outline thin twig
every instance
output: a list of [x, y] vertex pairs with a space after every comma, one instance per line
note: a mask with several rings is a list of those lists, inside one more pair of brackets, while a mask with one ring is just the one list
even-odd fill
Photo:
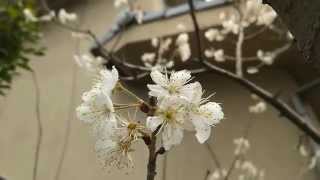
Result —
[[64, 163], [65, 155], [67, 151], [70, 138], [71, 126], [71, 121], [73, 118], [74, 110], [74, 106], [76, 95], [75, 91], [76, 89], [76, 81], [77, 81], [76, 77], [77, 71], [76, 64], [74, 64], [72, 70], [72, 75], [71, 79], [72, 83], [70, 99], [68, 111], [69, 112], [68, 115], [66, 125], [65, 134], [63, 140], [64, 138], [64, 141], [59, 159], [58, 164], [57, 170], [55, 176], [54, 175], [54, 180], [56, 180], [60, 179], [61, 172], [63, 163]]
[[32, 78], [35, 90], [35, 109], [37, 124], [37, 136], [35, 152], [35, 160], [33, 168], [33, 180], [36, 180], [37, 178], [38, 167], [40, 154], [40, 150], [42, 141], [42, 137], [43, 127], [41, 120], [40, 111], [40, 90], [36, 75], [37, 74], [33, 71], [31, 71]]
[[199, 24], [196, 17], [194, 4], [193, 0], [188, 0], [188, 4], [190, 9], [190, 14], [193, 24], [195, 32], [196, 40], [197, 54], [197, 58], [198, 56], [199, 60], [202, 60], [203, 58], [203, 49], [201, 39], [201, 32], [199, 26]]
[[212, 149], [210, 145], [207, 141], [205, 144], [206, 148], [210, 154], [211, 157], [215, 165], [219, 171], [219, 173], [222, 169], [222, 167], [220, 161], [218, 157], [214, 151], [213, 148]]

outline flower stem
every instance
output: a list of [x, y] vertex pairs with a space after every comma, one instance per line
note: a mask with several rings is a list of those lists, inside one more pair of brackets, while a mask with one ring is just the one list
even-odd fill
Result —
[[144, 102], [145, 104], [145, 101], [132, 92], [128, 89], [124, 87], [121, 83], [118, 83], [118, 86], [126, 93], [132, 97], [136, 99], [141, 102]]

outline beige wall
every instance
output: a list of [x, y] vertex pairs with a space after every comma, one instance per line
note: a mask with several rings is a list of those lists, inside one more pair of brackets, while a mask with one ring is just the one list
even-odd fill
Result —
[[[35, 58], [33, 65], [38, 77], [41, 91], [41, 118], [44, 125], [44, 133], [40, 159], [38, 179], [53, 179], [57, 165], [57, 161], [62, 146], [66, 123], [71, 112], [71, 133], [69, 147], [63, 168], [61, 180], [86, 180], [127, 179], [140, 180], [145, 178], [145, 170], [146, 150], [140, 144], [134, 156], [136, 167], [130, 176], [119, 172], [107, 173], [101, 169], [96, 160], [93, 148], [94, 144], [93, 140], [89, 135], [88, 128], [74, 117], [74, 108], [79, 103], [81, 93], [88, 89], [91, 83], [89, 76], [76, 67], [72, 58], [72, 53], [75, 48], [75, 42], [70, 37], [70, 33], [49, 25], [46, 31], [44, 42], [48, 47], [47, 55], [43, 58]], [[224, 167], [231, 163], [233, 149], [232, 140], [242, 135], [242, 131], [247, 121], [251, 119], [255, 121], [254, 127], [250, 133], [250, 138], [253, 147], [249, 153], [249, 158], [256, 162], [256, 165], [266, 170], [266, 179], [275, 180], [316, 179], [309, 174], [301, 178], [302, 166], [304, 162], [295, 149], [300, 133], [285, 119], [279, 118], [278, 113], [271, 108], [264, 114], [254, 116], [247, 113], [248, 105], [253, 103], [249, 98], [249, 93], [237, 85], [219, 77], [211, 76], [201, 76], [200, 78], [208, 92], [216, 91], [215, 100], [222, 103], [227, 117], [214, 130], [210, 142], [223, 162]], [[23, 72], [23, 75], [16, 79], [8, 96], [0, 101], [0, 174], [11, 180], [22, 180], [31, 179], [36, 137], [35, 95], [30, 73]], [[203, 179], [206, 170], [215, 168], [204, 146], [198, 145], [193, 135], [187, 133], [182, 145], [172, 150], [168, 155], [167, 180], [186, 180]], [[77, 11], [84, 14], [85, 24], [99, 34], [110, 28], [110, 23], [116, 15], [110, 1], [104, 0], [95, 0], [86, 8], [77, 6]], [[258, 83], [265, 86], [274, 91], [281, 89], [290, 93], [296, 86], [288, 75], [280, 71], [264, 73], [255, 79]], [[73, 73], [75, 77], [76, 88], [72, 92]], [[142, 87], [131, 87], [142, 94]], [[72, 93], [75, 97], [75, 102], [70, 102]], [[158, 180], [163, 176], [160, 170]], [[69, 104], [74, 104], [70, 111]], [[163, 164], [159, 163], [159, 170]], [[123, 96], [118, 99], [125, 99]]]

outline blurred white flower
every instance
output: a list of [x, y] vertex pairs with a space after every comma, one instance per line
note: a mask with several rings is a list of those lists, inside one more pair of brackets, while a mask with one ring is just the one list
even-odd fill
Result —
[[264, 64], [268, 65], [272, 65], [274, 61], [275, 57], [276, 56], [272, 53], [270, 52], [265, 52], [262, 50], [260, 48], [257, 52], [257, 56], [259, 60], [263, 62]]
[[122, 7], [120, 6], [128, 5], [128, 0], [115, 0], [114, 2], [114, 6], [117, 8]]
[[40, 17], [39, 20], [42, 21], [47, 22], [53, 20], [54, 17], [55, 19], [56, 15], [55, 11], [50, 11], [49, 13]]
[[226, 60], [224, 54], [224, 50], [222, 49], [217, 49], [219, 50], [215, 50], [213, 56], [214, 54], [215, 61], [220, 62], [224, 62]]
[[159, 39], [157, 38], [152, 38], [151, 41], [151, 45], [156, 48], [157, 46], [158, 48], [159, 43]]
[[59, 21], [63, 24], [67, 24], [65, 23], [76, 21], [78, 17], [77, 14], [73, 13], [69, 13], [64, 9], [60, 9], [58, 15]]
[[268, 26], [273, 23], [273, 22], [277, 16], [277, 13], [268, 5], [264, 4], [261, 10], [259, 15], [257, 17], [257, 25], [264, 25]]
[[236, 20], [236, 16], [235, 15], [231, 15], [228, 19], [222, 21], [223, 30], [222, 32], [223, 34], [227, 34], [231, 32], [234, 34], [238, 34], [239, 32], [239, 27], [240, 29], [239, 25]]
[[189, 42], [189, 37], [187, 33], [183, 33], [179, 35], [176, 40], [176, 46], [178, 47], [178, 51], [182, 61], [184, 62], [188, 60], [191, 56], [191, 51], [190, 46], [188, 40]]
[[85, 54], [81, 54], [83, 55], [74, 55], [74, 59], [75, 61], [79, 66], [80, 67], [88, 71], [89, 72], [94, 73], [98, 72], [103, 68], [103, 64], [104, 62], [103, 58], [99, 57], [92, 57], [91, 55]]
[[151, 63], [155, 61], [156, 55], [155, 53], [144, 53], [141, 58], [142, 61], [145, 62]]
[[220, 172], [218, 171], [220, 170], [216, 170], [214, 171], [207, 176], [209, 177], [205, 180], [220, 180], [221, 176]]
[[299, 147], [299, 152], [301, 156], [306, 157], [309, 155], [309, 154], [306, 148], [302, 143]]
[[236, 155], [244, 154], [249, 150], [250, 146], [250, 144], [248, 140], [243, 137], [239, 137], [241, 138], [234, 139], [235, 148], [234, 153]]
[[259, 72], [259, 68], [252, 66], [247, 68], [247, 73], [251, 74], [255, 74]]
[[180, 22], [177, 26], [177, 29], [181, 31], [186, 31], [187, 29], [185, 25], [181, 23]]
[[27, 8], [26, 7], [23, 11], [26, 21], [31, 22], [37, 22], [39, 19], [35, 16], [31, 10], [32, 9]]
[[259, 172], [256, 166], [250, 161], [244, 161], [241, 166], [241, 169], [247, 172], [249, 177], [256, 177], [258, 176], [258, 172]]
[[266, 111], [267, 107], [266, 103], [262, 101], [259, 102], [254, 105], [250, 106], [249, 107], [249, 112], [251, 113], [258, 114], [262, 113]]
[[312, 157], [308, 166], [308, 169], [314, 169], [316, 167], [317, 163], [317, 162], [320, 158], [320, 150], [316, 151], [314, 155]]
[[210, 29], [205, 32], [205, 36], [206, 38], [209, 42], [216, 41], [222, 41], [224, 40], [224, 36], [221, 34], [219, 30], [212, 28]]

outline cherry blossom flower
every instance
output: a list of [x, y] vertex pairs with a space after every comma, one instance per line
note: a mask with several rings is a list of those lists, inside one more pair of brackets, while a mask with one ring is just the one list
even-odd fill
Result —
[[62, 24], [66, 24], [68, 22], [76, 21], [78, 17], [75, 13], [69, 13], [64, 9], [60, 9], [58, 15], [59, 20]]
[[98, 82], [96, 86], [97, 87], [99, 88], [100, 87], [105, 94], [109, 96], [111, 96], [113, 91], [116, 87], [117, 84], [119, 80], [119, 74], [117, 69], [113, 66], [111, 71], [105, 69], [100, 71], [100, 79], [98, 79]]
[[132, 144], [137, 140], [137, 136], [135, 129], [136, 126], [131, 125], [118, 127], [117, 125], [111, 126], [105, 123], [105, 128], [100, 128], [98, 134], [96, 143], [95, 148], [97, 155], [99, 159], [105, 167], [115, 167], [119, 169], [129, 168], [133, 168], [133, 163], [132, 158], [130, 153], [133, 151]]
[[250, 147], [250, 143], [249, 142], [246, 138], [242, 137], [235, 139], [234, 140], [235, 147], [234, 154], [237, 155], [244, 154], [248, 151]]
[[194, 88], [196, 84], [194, 83], [187, 84], [191, 79], [191, 74], [189, 71], [183, 70], [171, 73], [170, 77], [169, 79], [168, 74], [163, 74], [158, 70], [153, 70], [150, 75], [152, 79], [156, 84], [149, 84], [147, 85], [150, 91], [149, 90], [149, 95], [152, 96], [156, 97], [159, 99], [161, 99], [168, 95], [179, 96], [179, 97], [188, 99], [191, 98], [193, 89]]
[[218, 103], [212, 102], [207, 102], [210, 97], [208, 98], [202, 98], [203, 93], [202, 90], [200, 83], [196, 82], [195, 85], [196, 83], [193, 93], [194, 93], [191, 101], [190, 102], [188, 109], [188, 118], [191, 122], [195, 128], [196, 132], [196, 137], [199, 142], [199, 143], [203, 143], [210, 137], [211, 131], [212, 126], [219, 123], [224, 117], [224, 114], [221, 107]]
[[210, 29], [205, 32], [205, 36], [206, 38], [209, 42], [216, 41], [222, 41], [224, 40], [224, 36], [222, 35], [218, 29], [210, 28], [212, 29]]
[[84, 93], [82, 97], [83, 102], [77, 109], [77, 114], [80, 120], [87, 123], [92, 123], [97, 121], [101, 121], [109, 119], [113, 120], [115, 115], [115, 111], [113, 105], [113, 103], [110, 97], [113, 89], [115, 88], [119, 78], [118, 71], [113, 67], [112, 71], [106, 70], [100, 70], [100, 76], [97, 83], [93, 87], [92, 89]]
[[183, 138], [183, 132], [184, 128], [183, 126], [186, 120], [186, 114], [184, 106], [185, 101], [183, 99], [175, 97], [164, 98], [158, 105], [158, 108], [154, 116], [151, 116], [147, 118], [147, 120], [146, 124], [149, 129], [150, 127], [150, 130], [154, 131], [161, 126], [160, 130], [162, 130], [162, 137], [163, 147], [167, 150], [169, 150], [172, 146], [177, 145], [181, 143]]
[[255, 104], [256, 105], [249, 106], [249, 112], [251, 113], [258, 114], [262, 113], [266, 111], [267, 107], [266, 103], [262, 101], [260, 101]]
[[100, 57], [92, 57], [91, 55], [85, 54], [81, 54], [83, 55], [74, 55], [74, 59], [78, 66], [84, 69], [89, 72], [95, 73], [100, 71], [103, 67], [104, 59]]
[[109, 119], [113, 119], [114, 113], [115, 112], [111, 98], [98, 89], [93, 89], [89, 91], [84, 93], [82, 97], [83, 103], [77, 108], [77, 112], [78, 118], [82, 121], [86, 123], [92, 123], [96, 121], [101, 121]]
[[257, 56], [259, 60], [261, 60], [264, 64], [268, 65], [272, 65], [274, 61], [275, 57], [275, 56], [273, 53], [269, 52], [264, 52], [263, 50], [259, 49], [257, 52]]
[[176, 44], [178, 48], [178, 51], [182, 61], [184, 62], [188, 60], [191, 56], [191, 51], [190, 46], [188, 40], [189, 42], [189, 37], [187, 33], [183, 33], [179, 35], [176, 40]]

